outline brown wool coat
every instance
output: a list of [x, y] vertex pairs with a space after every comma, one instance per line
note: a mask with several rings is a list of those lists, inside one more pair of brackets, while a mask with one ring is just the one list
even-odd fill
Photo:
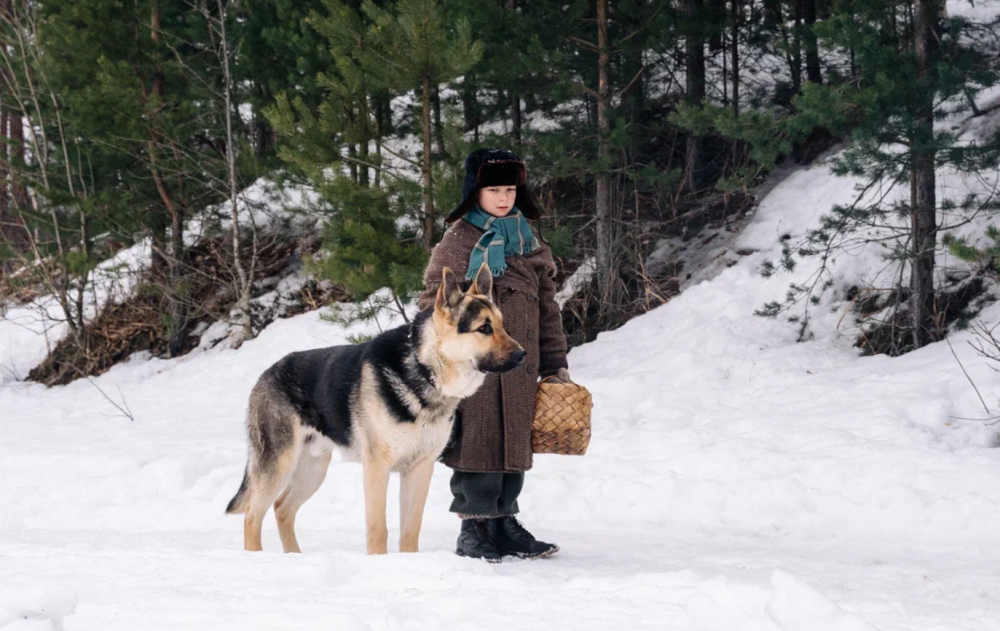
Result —
[[[560, 310], [554, 298], [556, 290], [554, 279], [556, 269], [550, 247], [539, 238], [540, 247], [529, 255], [507, 257], [507, 271], [494, 279], [493, 299], [503, 316], [505, 329], [528, 353], [522, 366], [503, 374], [490, 373], [477, 393], [460, 404], [460, 439], [445, 453], [444, 463], [455, 470], [470, 472], [522, 472], [532, 467], [531, 428], [533, 419], [538, 375], [546, 376], [567, 367], [567, 342], [563, 331]], [[458, 220], [450, 227], [434, 250], [424, 276], [425, 290], [418, 300], [419, 309], [433, 308], [444, 267], [449, 267], [463, 280], [467, 272], [471, 251], [484, 231], [463, 220]]]

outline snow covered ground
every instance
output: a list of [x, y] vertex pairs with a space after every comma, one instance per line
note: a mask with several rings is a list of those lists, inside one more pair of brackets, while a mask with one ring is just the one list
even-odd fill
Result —
[[[831, 266], [837, 283], [812, 310], [813, 340], [800, 344], [788, 322], [757, 319], [752, 312], [810, 274], [808, 261], [791, 274], [758, 275], [762, 261], [778, 259], [781, 234], [800, 235], [834, 204], [852, 199], [852, 185], [818, 166], [794, 172], [768, 194], [734, 247], [753, 252], [667, 304], [570, 353], [571, 373], [595, 395], [593, 442], [586, 457], [539, 456], [520, 500], [523, 520], [541, 539], [557, 541], [563, 549], [554, 558], [489, 565], [453, 555], [459, 520], [449, 513], [448, 468], [438, 465], [425, 515], [420, 554], [365, 557], [360, 466], [334, 461], [326, 482], [296, 520], [302, 555], [282, 555], [273, 516], [265, 520], [264, 553], [242, 551], [242, 520], [222, 513], [242, 477], [245, 454], [243, 419], [250, 389], [261, 372], [289, 351], [343, 343], [351, 332], [322, 321], [315, 312], [275, 322], [238, 350], [217, 348], [170, 361], [138, 356], [97, 378], [51, 389], [15, 380], [45, 356], [46, 341], [34, 312], [13, 307], [0, 322], [0, 623], [4, 631], [335, 629], [339, 630], [452, 629], [668, 629], [682, 631], [997, 631], [1000, 621], [1000, 425], [959, 419], [987, 416], [945, 342], [898, 358], [858, 356], [845, 291], [853, 284], [878, 282], [883, 263], [874, 249], [844, 253]], [[1000, 407], [1000, 377], [966, 344], [972, 334], [958, 331], [948, 338], [995, 415]], [[985, 184], [943, 174], [938, 190], [957, 199]], [[979, 314], [990, 325], [1000, 322], [1000, 303]], [[964, 235], [976, 239], [985, 223], [967, 225]], [[390, 526], [398, 520], [398, 507], [389, 502]], [[940, 266], [957, 265], [944, 254]]]
[[[846, 304], [838, 287], [814, 311], [815, 340], [796, 345], [793, 327], [751, 315], [764, 301], [780, 297], [794, 275], [758, 276], [760, 261], [776, 257], [778, 234], [796, 232], [851, 189], [820, 166], [794, 173], [768, 195], [737, 244], [756, 252], [647, 315], [569, 354], [573, 376], [593, 390], [595, 402], [592, 450], [583, 458], [539, 456], [521, 500], [524, 521], [542, 538], [559, 542], [564, 551], [550, 559], [489, 565], [452, 555], [458, 522], [449, 512], [448, 470], [440, 465], [428, 501], [420, 555], [364, 556], [363, 507], [359, 465], [334, 462], [326, 483], [297, 519], [303, 555], [282, 555], [272, 516], [265, 521], [264, 553], [242, 552], [242, 519], [222, 514], [239, 483], [245, 457], [242, 425], [247, 396], [260, 371], [290, 351], [344, 342], [348, 333], [310, 313], [276, 322], [238, 350], [215, 350], [168, 361], [138, 357], [98, 378], [52, 389], [8, 381], [0, 392], [0, 625], [12, 630], [215, 629], [656, 629], [740, 631], [993, 630], [1000, 628], [1000, 452], [996, 426], [952, 418], [986, 416], [944, 342], [897, 359], [857, 357], [848, 318], [836, 329]], [[1000, 378], [965, 343], [969, 333], [955, 333], [950, 341], [994, 411], [999, 406]], [[0, 321], [0, 363], [37, 351], [44, 340], [8, 320]], [[877, 253], [860, 253], [838, 260], [836, 274], [847, 283], [878, 264]], [[133, 412], [134, 422], [123, 416], [97, 388]], [[987, 323], [1000, 320], [1000, 308], [990, 307], [981, 316]], [[390, 524], [396, 523], [398, 509], [390, 503]]]

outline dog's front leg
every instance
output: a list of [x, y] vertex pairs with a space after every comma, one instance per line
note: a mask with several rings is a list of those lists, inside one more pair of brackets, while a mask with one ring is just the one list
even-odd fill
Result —
[[366, 509], [367, 548], [367, 554], [387, 554], [386, 502], [387, 488], [391, 467], [388, 459], [376, 449], [367, 449], [363, 461], [364, 493]]
[[412, 468], [402, 473], [400, 488], [400, 552], [418, 552], [419, 538], [424, 508], [434, 467], [434, 459], [429, 458], [415, 464]]

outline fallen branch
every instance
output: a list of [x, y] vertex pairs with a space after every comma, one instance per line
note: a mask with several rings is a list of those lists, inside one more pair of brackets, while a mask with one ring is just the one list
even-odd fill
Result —
[[964, 367], [954, 350], [949, 340], [945, 338], [946, 343], [947, 343], [952, 354], [958, 363], [962, 371], [963, 372], [975, 391], [987, 414], [992, 414], [975, 384]]
[[95, 382], [92, 378], [88, 376], [82, 371], [74, 366], [74, 368], [81, 376], [85, 377], [90, 384], [97, 389], [100, 394], [126, 417], [131, 421], [135, 420], [133, 414], [129, 408], [126, 400], [120, 388], [116, 385], [124, 408], [108, 396]]

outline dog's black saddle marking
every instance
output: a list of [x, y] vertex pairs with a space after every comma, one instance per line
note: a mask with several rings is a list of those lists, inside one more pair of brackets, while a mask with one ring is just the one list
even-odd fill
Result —
[[382, 333], [371, 341], [360, 344], [337, 346], [293, 353], [286, 356], [266, 371], [263, 378], [270, 380], [292, 405], [305, 424], [316, 429], [337, 444], [345, 447], [349, 445], [353, 420], [351, 414], [357, 403], [363, 366], [367, 364], [373, 368], [378, 394], [397, 422], [415, 422], [416, 413], [407, 402], [408, 395], [412, 396], [421, 409], [428, 406], [428, 396], [435, 386], [431, 370], [417, 361], [417, 351], [420, 346], [422, 325], [430, 315], [430, 310], [417, 315], [413, 322]]

